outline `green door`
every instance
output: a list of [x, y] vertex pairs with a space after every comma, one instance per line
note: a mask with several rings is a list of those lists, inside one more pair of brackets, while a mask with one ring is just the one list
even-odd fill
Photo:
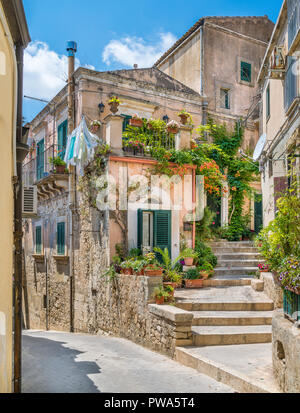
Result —
[[63, 160], [65, 156], [66, 146], [67, 146], [68, 128], [68, 121], [66, 120], [58, 126], [58, 156]]
[[138, 248], [149, 247], [152, 249], [156, 247], [163, 249], [168, 248], [171, 257], [171, 211], [165, 211], [161, 210], [157, 211], [142, 210], [138, 210]]
[[44, 172], [44, 139], [43, 139], [37, 143], [37, 161], [36, 166], [37, 180], [39, 180], [43, 178]]
[[263, 226], [263, 212], [262, 199], [262, 195], [260, 194], [255, 194], [254, 203], [254, 212], [255, 228], [255, 232], [258, 233], [259, 233]]
[[218, 228], [221, 227], [221, 197], [216, 196], [211, 194], [207, 194], [207, 207], [208, 207], [210, 211], [214, 212], [216, 214], [215, 221], [214, 220], [215, 224], [214, 227]]

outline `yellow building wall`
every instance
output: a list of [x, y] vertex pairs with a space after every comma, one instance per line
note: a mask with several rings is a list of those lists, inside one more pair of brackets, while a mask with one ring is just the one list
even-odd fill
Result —
[[[12, 292], [13, 270], [13, 191], [12, 178], [14, 173], [13, 166], [13, 126], [14, 120], [13, 116], [14, 110], [14, 66], [12, 57], [14, 52], [9, 45], [2, 23], [0, 21], [0, 176], [1, 184], [0, 207], [0, 220], [1, 224], [0, 237], [0, 393], [8, 393], [12, 391]], [[0, 12], [3, 16], [3, 10], [0, 4]]]

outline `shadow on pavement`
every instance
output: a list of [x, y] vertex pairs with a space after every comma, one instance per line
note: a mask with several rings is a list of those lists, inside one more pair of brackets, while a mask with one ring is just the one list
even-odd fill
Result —
[[42, 338], [23, 335], [23, 346], [22, 365], [23, 369], [22, 392], [25, 393], [101, 393], [88, 376], [94, 374], [100, 374], [101, 370], [95, 362], [83, 361], [76, 361], [77, 356], [83, 353], [79, 351], [64, 347], [67, 343]]

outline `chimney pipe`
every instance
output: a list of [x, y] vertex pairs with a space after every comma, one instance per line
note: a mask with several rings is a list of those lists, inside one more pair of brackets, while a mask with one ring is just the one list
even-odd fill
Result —
[[68, 53], [68, 134], [70, 134], [74, 129], [75, 117], [74, 92], [74, 90], [75, 92], [73, 75], [75, 70], [75, 55], [77, 51], [77, 43], [73, 41], [68, 41], [67, 43], [67, 47], [66, 49]]

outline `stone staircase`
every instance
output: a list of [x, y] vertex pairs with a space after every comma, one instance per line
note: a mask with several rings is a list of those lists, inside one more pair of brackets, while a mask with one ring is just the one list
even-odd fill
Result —
[[215, 270], [215, 278], [251, 278], [257, 270], [259, 262], [261, 262], [260, 256], [258, 250], [254, 246], [253, 242], [249, 241], [234, 242], [222, 241], [209, 243], [218, 260], [218, 264]]
[[251, 287], [251, 272], [256, 271], [259, 260], [259, 254], [250, 242], [230, 243], [222, 241], [211, 245], [219, 260], [219, 266], [215, 277], [205, 282], [205, 289], [179, 290], [175, 294], [176, 306], [193, 314], [192, 339], [192, 347], [177, 347], [176, 352], [176, 359], [183, 364], [193, 368], [243, 393], [262, 392], [280, 392], [273, 378], [272, 367], [272, 313], [275, 305], [264, 293], [255, 291]]

